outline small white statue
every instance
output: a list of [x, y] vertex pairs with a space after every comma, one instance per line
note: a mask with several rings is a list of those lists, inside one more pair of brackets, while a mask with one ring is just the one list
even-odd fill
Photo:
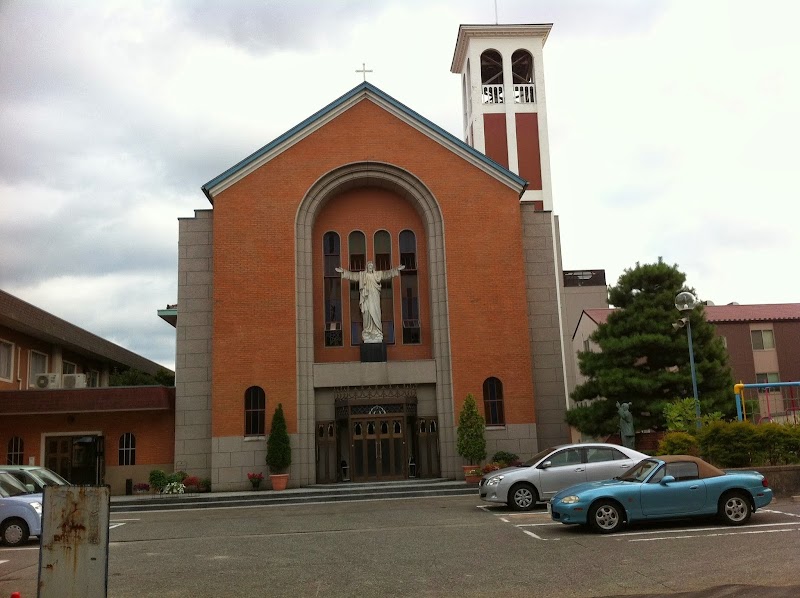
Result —
[[373, 262], [368, 261], [366, 271], [352, 272], [336, 266], [335, 270], [340, 273], [342, 278], [358, 282], [360, 292], [359, 305], [362, 315], [363, 326], [362, 335], [362, 343], [383, 343], [380, 297], [381, 281], [390, 279], [397, 276], [405, 268], [404, 264], [389, 270], [375, 270]]

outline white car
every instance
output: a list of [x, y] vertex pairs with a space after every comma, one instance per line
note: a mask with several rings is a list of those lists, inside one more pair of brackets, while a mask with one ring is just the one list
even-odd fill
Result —
[[8, 546], [17, 546], [27, 541], [31, 535], [36, 536], [41, 535], [42, 515], [42, 493], [31, 493], [15, 478], [6, 472], [0, 472], [0, 540]]
[[649, 456], [634, 450], [614, 444], [598, 443], [581, 443], [577, 444], [562, 445], [545, 449], [523, 464], [493, 471], [484, 475], [479, 483], [479, 494], [481, 499], [488, 502], [506, 504], [513, 510], [532, 510], [537, 502], [546, 502], [560, 490], [582, 482], [610, 479], [620, 475]]

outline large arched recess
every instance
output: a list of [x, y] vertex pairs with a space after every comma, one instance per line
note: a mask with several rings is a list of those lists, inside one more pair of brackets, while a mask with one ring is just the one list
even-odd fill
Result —
[[391, 164], [372, 162], [360, 162], [342, 166], [324, 175], [312, 185], [299, 205], [296, 217], [296, 270], [298, 413], [299, 459], [293, 461], [293, 477], [299, 474], [302, 485], [315, 482], [315, 407], [313, 374], [314, 352], [313, 332], [312, 260], [313, 246], [312, 231], [316, 216], [328, 200], [349, 189], [367, 186], [384, 188], [398, 194], [414, 205], [424, 223], [427, 240], [428, 254], [432, 347], [437, 370], [436, 393], [437, 409], [440, 425], [440, 455], [443, 475], [454, 476], [456, 472], [449, 323], [446, 280], [444, 223], [439, 205], [431, 191], [416, 177], [407, 171]]

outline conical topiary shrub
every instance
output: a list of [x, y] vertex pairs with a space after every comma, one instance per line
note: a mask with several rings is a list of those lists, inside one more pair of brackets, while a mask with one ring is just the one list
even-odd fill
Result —
[[468, 461], [472, 465], [476, 465], [486, 457], [485, 421], [478, 411], [476, 402], [472, 394], [468, 394], [459, 416], [457, 435], [457, 448], [458, 454]]
[[290, 440], [282, 407], [282, 404], [278, 404], [271, 423], [271, 428], [269, 437], [267, 441], [267, 447], [266, 462], [271, 472], [270, 478], [274, 489], [284, 489], [288, 480], [288, 476], [285, 472], [291, 464], [291, 451]]

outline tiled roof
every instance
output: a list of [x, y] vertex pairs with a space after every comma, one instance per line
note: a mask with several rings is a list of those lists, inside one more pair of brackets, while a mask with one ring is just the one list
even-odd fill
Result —
[[614, 308], [593, 308], [589, 309], [585, 309], [584, 312], [589, 317], [597, 324], [602, 324], [606, 322], [609, 314], [616, 310]]
[[[721, 305], [711, 305], [705, 306], [706, 320], [712, 323], [735, 322], [775, 321], [790, 320], [800, 320], [800, 303], [786, 303], [784, 304]], [[609, 314], [613, 312], [616, 308], [594, 308], [583, 310], [586, 315], [599, 325], [607, 321]]]
[[796, 320], [800, 319], [800, 303], [786, 303], [782, 304], [723, 305], [705, 306], [706, 317], [709, 322], [744, 322], [765, 321]]

